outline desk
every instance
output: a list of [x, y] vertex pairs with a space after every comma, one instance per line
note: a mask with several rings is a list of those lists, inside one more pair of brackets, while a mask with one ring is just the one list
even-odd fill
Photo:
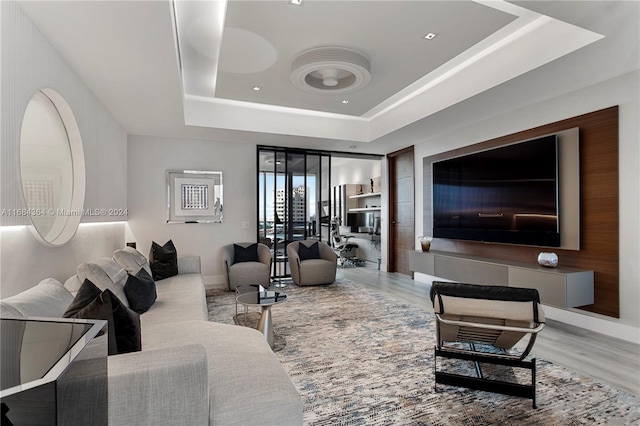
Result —
[[358, 253], [357, 255], [359, 259], [371, 262], [378, 262], [380, 258], [381, 234], [359, 233], [350, 232], [345, 235], [351, 237], [350, 242], [358, 245]]

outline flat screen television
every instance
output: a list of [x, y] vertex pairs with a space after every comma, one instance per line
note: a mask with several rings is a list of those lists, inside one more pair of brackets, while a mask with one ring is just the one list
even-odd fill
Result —
[[433, 236], [439, 238], [553, 247], [560, 247], [560, 232], [558, 200], [558, 156], [557, 137], [553, 135], [432, 163]]

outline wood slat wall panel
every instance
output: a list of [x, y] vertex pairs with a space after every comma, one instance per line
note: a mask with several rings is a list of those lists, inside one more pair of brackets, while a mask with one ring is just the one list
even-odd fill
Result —
[[[424, 158], [424, 229], [431, 229], [431, 182], [430, 171], [432, 162], [439, 160], [524, 140], [572, 128], [579, 127], [580, 146], [581, 230], [581, 251], [553, 249], [558, 255], [562, 266], [594, 270], [594, 288], [595, 304], [580, 308], [612, 317], [619, 317], [619, 204], [618, 157], [618, 106], [609, 108], [538, 127], [433, 156]], [[434, 249], [516, 261], [535, 262], [542, 248], [438, 239], [434, 239], [432, 245]]]

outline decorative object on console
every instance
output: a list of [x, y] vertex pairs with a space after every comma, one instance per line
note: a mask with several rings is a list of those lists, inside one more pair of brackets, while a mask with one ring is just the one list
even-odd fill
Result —
[[429, 251], [430, 249], [431, 244], [432, 240], [432, 237], [428, 236], [421, 236], [419, 237], [418, 237], [421, 244], [422, 251], [425, 252]]
[[149, 262], [152, 274], [154, 280], [158, 281], [178, 274], [177, 257], [177, 252], [172, 240], [168, 240], [163, 246], [161, 246], [155, 242], [152, 242], [149, 258]]
[[558, 257], [556, 253], [552, 252], [540, 252], [537, 259], [538, 263], [542, 266], [549, 267], [557, 267], [558, 265]]
[[223, 195], [222, 172], [215, 171], [167, 170], [166, 175], [168, 200], [167, 223], [223, 223]]

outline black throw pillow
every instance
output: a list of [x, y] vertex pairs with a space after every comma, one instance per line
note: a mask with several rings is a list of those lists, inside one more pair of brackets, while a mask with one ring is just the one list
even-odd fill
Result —
[[234, 263], [245, 262], [259, 262], [258, 247], [257, 242], [246, 247], [234, 244]]
[[321, 259], [320, 252], [318, 242], [314, 242], [311, 246], [308, 247], [301, 243], [299, 243], [298, 248], [298, 253], [300, 261], [311, 259]]
[[108, 355], [114, 355], [141, 350], [141, 329], [139, 315], [127, 307], [107, 288], [101, 293], [91, 302], [76, 313], [70, 316], [70, 318], [90, 319], [100, 319], [108, 321]]
[[162, 246], [154, 242], [152, 242], [149, 258], [150, 270], [151, 268], [153, 279], [157, 281], [174, 276], [178, 274], [177, 255], [177, 251], [171, 239]]
[[139, 272], [135, 276], [130, 274], [128, 276], [124, 289], [130, 308], [137, 313], [141, 314], [147, 311], [157, 299], [157, 295], [155, 283], [153, 279], [145, 269], [141, 268]]
[[97, 297], [102, 293], [102, 290], [98, 288], [95, 284], [88, 279], [85, 279], [80, 287], [77, 292], [73, 300], [64, 313], [62, 317], [68, 318], [72, 317], [83, 308], [93, 301]]

